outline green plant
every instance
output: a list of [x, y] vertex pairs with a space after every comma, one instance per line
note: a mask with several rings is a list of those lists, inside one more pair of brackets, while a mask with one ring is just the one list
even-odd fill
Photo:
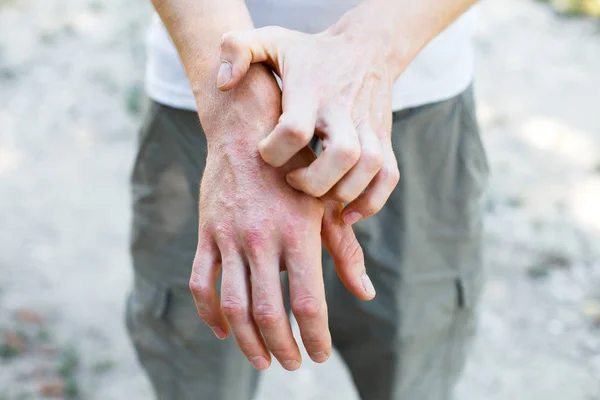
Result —
[[62, 378], [67, 379], [74, 375], [79, 364], [79, 356], [76, 349], [71, 346], [65, 349], [61, 355], [58, 366], [58, 373]]

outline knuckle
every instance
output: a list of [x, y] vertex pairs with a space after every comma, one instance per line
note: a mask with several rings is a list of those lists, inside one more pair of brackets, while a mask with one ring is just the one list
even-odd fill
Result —
[[312, 138], [314, 132], [306, 125], [294, 121], [290, 121], [284, 120], [282, 127], [286, 134], [289, 140], [296, 144], [301, 145], [305, 145], [309, 143]]
[[214, 228], [214, 234], [217, 241], [223, 243], [229, 242], [233, 240], [233, 235], [231, 230], [228, 226], [224, 225], [219, 225]]
[[380, 170], [384, 163], [384, 158], [380, 151], [376, 149], [372, 149], [366, 150], [363, 149], [361, 156], [361, 162], [364, 164], [365, 168], [371, 171], [376, 171]]
[[398, 167], [395, 165], [391, 167], [383, 168], [380, 173], [383, 173], [383, 180], [391, 185], [395, 186], [399, 181], [400, 177], [400, 173]]
[[384, 205], [380, 202], [372, 198], [368, 198], [363, 205], [362, 210], [362, 214], [366, 217], [371, 216], [375, 214], [380, 211], [383, 206]]
[[291, 308], [294, 314], [297, 318], [316, 318], [321, 314], [322, 308], [321, 302], [318, 301], [315, 297], [311, 296], [304, 296], [292, 300]]
[[251, 247], [263, 247], [267, 240], [267, 236], [263, 229], [263, 228], [260, 224], [256, 224], [258, 225], [250, 226], [245, 228], [243, 234], [244, 242]]
[[346, 189], [337, 189], [333, 194], [332, 192], [331, 198], [336, 201], [344, 203], [349, 203], [354, 200], [357, 196]]
[[342, 239], [342, 243], [340, 243], [340, 247], [342, 250], [341, 254], [345, 254], [348, 258], [348, 262], [352, 264], [356, 264], [364, 262], [364, 254], [362, 248], [354, 235], [345, 235]]
[[304, 214], [299, 222], [298, 218], [293, 216], [288, 218], [282, 222], [281, 236], [288, 250], [293, 251], [298, 248], [301, 243], [298, 239], [306, 232], [305, 217]]
[[324, 350], [329, 349], [330, 345], [330, 341], [327, 337], [315, 336], [309, 336], [305, 335], [302, 339], [304, 345], [307, 350], [312, 351]]
[[192, 276], [189, 282], [189, 288], [192, 293], [197, 297], [201, 299], [207, 298], [210, 294], [212, 290], [210, 286]]
[[263, 227], [257, 224], [257, 225], [246, 227], [243, 231], [243, 236], [242, 234], [243, 241], [246, 246], [248, 251], [255, 255], [260, 253], [266, 248], [268, 239], [267, 235]]
[[345, 143], [340, 145], [335, 151], [338, 158], [346, 165], [352, 166], [358, 161], [361, 155], [361, 150], [360, 146], [356, 143]]
[[227, 318], [230, 321], [234, 323], [237, 322], [242, 322], [247, 320], [248, 314], [248, 309], [246, 305], [239, 299], [231, 297], [224, 297], [221, 302], [221, 308], [223, 313]]
[[236, 30], [224, 33], [221, 37], [221, 47], [223, 50], [230, 49], [235, 49], [239, 47], [239, 43]]
[[282, 320], [284, 314], [271, 305], [264, 304], [266, 305], [255, 305], [253, 312], [253, 317], [257, 324], [261, 326], [272, 327], [277, 326]]
[[330, 187], [327, 183], [319, 179], [315, 179], [314, 181], [307, 182], [305, 187], [303, 189], [304, 193], [312, 197], [318, 198], [324, 195], [329, 191]]
[[390, 182], [393, 183], [394, 186], [399, 182], [400, 178], [400, 173], [398, 168], [396, 166], [390, 173]]
[[329, 191], [333, 185], [329, 183], [323, 173], [319, 171], [313, 170], [315, 171], [305, 172], [301, 178], [301, 182], [299, 185], [299, 189], [306, 194], [312, 197], [318, 198], [322, 196]]
[[312, 197], [319, 198], [323, 196], [327, 193], [329, 189], [330, 188], [325, 185], [320, 186], [322, 187], [317, 187], [309, 188], [304, 192]]
[[277, 359], [282, 360], [287, 360], [294, 359], [297, 357], [295, 349], [292, 344], [277, 344], [273, 345], [272, 343], [268, 343], [269, 350]]
[[257, 353], [256, 346], [255, 342], [252, 341], [244, 338], [236, 338], [237, 343], [239, 348], [240, 348], [241, 352], [249, 356], [255, 355]]

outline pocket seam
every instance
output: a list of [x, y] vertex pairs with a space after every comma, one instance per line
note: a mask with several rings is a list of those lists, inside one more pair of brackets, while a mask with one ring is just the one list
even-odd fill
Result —
[[[483, 166], [482, 172], [487, 176], [490, 172], [489, 163], [485, 150], [485, 147], [481, 138], [479, 126], [476, 117], [472, 114], [471, 110], [467, 105], [464, 97], [467, 95], [464, 93], [460, 96], [459, 101], [463, 114], [467, 116], [471, 126], [468, 126], [464, 118], [461, 117], [461, 127], [469, 137], [477, 146], [478, 153], [477, 158], [481, 161], [477, 163]], [[466, 156], [461, 148], [460, 157], [462, 162], [466, 164]]]
[[140, 128], [139, 132], [148, 132], [144, 135], [139, 135], [140, 140], [137, 144], [137, 153], [133, 164], [132, 173], [132, 181], [137, 175], [139, 168], [150, 142], [158, 135], [158, 129], [154, 129], [157, 122], [159, 112], [162, 106], [153, 100], [150, 100], [150, 105], [148, 109], [146, 117]]
[[[139, 318], [150, 318], [156, 321], [164, 322], [171, 302], [171, 293], [170, 289], [147, 281], [146, 279], [136, 276], [134, 281], [133, 290], [130, 296], [129, 312], [130, 316], [128, 318], [134, 331], [139, 324]], [[142, 291], [151, 291], [145, 293]]]

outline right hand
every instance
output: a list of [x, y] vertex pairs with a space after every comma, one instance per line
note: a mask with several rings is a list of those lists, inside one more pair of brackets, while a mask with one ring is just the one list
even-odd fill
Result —
[[[210, 326], [217, 337], [224, 339], [231, 330], [240, 348], [255, 368], [262, 370], [269, 367], [272, 353], [287, 371], [300, 367], [301, 356], [285, 311], [280, 276], [280, 269], [286, 269], [289, 276], [290, 300], [292, 311], [298, 322], [303, 342], [311, 359], [316, 362], [326, 362], [331, 352], [331, 337], [329, 331], [321, 259], [321, 238], [332, 256], [339, 276], [349, 290], [362, 300], [370, 300], [376, 294], [366, 274], [363, 253], [351, 227], [343, 223], [340, 216], [342, 204], [313, 198], [290, 187], [284, 178], [289, 171], [309, 165], [316, 157], [308, 147], [300, 152], [287, 164], [279, 168], [270, 167], [260, 157], [256, 146], [264, 134], [255, 134], [246, 120], [243, 125], [217, 124], [227, 128], [219, 134], [212, 132], [200, 191], [198, 244], [189, 285], [200, 317]], [[273, 104], [257, 118], [275, 126], [280, 108], [278, 104]], [[222, 276], [220, 300], [215, 287], [220, 272]], [[248, 104], [257, 102], [249, 95]], [[243, 134], [231, 133], [239, 128]]]

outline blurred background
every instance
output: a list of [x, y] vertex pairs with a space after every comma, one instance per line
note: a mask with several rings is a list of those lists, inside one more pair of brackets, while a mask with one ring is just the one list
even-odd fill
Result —
[[[33, 399], [47, 397], [116, 400], [151, 398], [149, 385], [136, 361], [125, 332], [122, 315], [125, 295], [131, 278], [127, 248], [129, 217], [128, 181], [143, 104], [144, 37], [150, 11], [149, 0], [0, 0], [0, 400]], [[457, 398], [464, 400], [600, 400], [600, 18], [600, 0], [483, 0], [475, 43], [478, 55], [476, 87], [479, 119], [493, 172], [485, 199], [488, 280], [481, 308], [480, 330]], [[266, 373], [258, 400], [305, 399], [357, 400], [357, 396], [338, 357], [323, 365], [308, 364], [292, 375], [275, 365]]]

